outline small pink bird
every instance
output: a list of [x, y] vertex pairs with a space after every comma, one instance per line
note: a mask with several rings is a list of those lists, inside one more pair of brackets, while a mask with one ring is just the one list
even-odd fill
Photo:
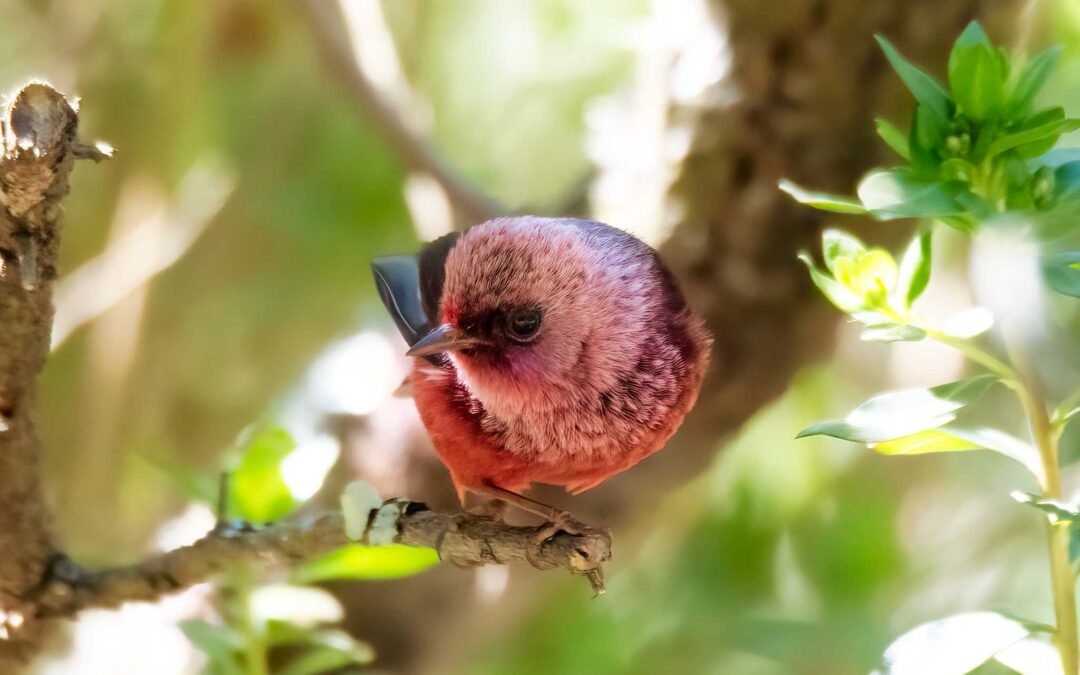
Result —
[[696, 400], [705, 373], [711, 341], [702, 321], [687, 305], [675, 281], [654, 250], [631, 235], [602, 223], [565, 218], [516, 217], [495, 219], [429, 243], [417, 256], [381, 257], [372, 263], [380, 294], [416, 359], [411, 376], [412, 393], [437, 453], [448, 469], [463, 505], [469, 492], [541, 515], [558, 528], [573, 532], [583, 527], [567, 513], [520, 494], [534, 482], [561, 485], [574, 494], [588, 490], [662, 448]]

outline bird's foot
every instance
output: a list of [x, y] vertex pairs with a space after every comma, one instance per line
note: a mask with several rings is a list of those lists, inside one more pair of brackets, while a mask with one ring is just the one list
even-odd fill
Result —
[[448, 522], [446, 527], [438, 536], [434, 547], [440, 560], [448, 561], [459, 567], [466, 567], [470, 566], [454, 555], [452, 547], [446, 547], [446, 542], [448, 535], [457, 534], [467, 522], [470, 514], [465, 513], [461, 513], [453, 516]]
[[536, 544], [541, 545], [559, 532], [564, 532], [568, 534], [578, 536], [592, 532], [596, 529], [578, 520], [568, 512], [557, 509], [552, 509], [549, 521], [542, 526], [536, 536]]
[[590, 526], [578, 520], [569, 513], [525, 496], [489, 483], [478, 488], [470, 488], [467, 492], [484, 495], [506, 505], [511, 505], [544, 518], [546, 523], [538, 527], [524, 551], [526, 560], [535, 568], [543, 570], [566, 565], [575, 573], [585, 576], [597, 595], [604, 593], [603, 574], [603, 564], [611, 559], [611, 537], [608, 531]]
[[548, 569], [556, 565], [544, 555], [544, 549], [561, 533], [576, 538], [571, 561], [571, 570], [585, 576], [598, 596], [604, 592], [603, 563], [610, 559], [610, 534], [581, 522], [571, 514], [562, 510], [552, 509], [549, 521], [539, 528], [533, 540], [533, 545], [526, 550], [526, 557], [530, 564], [539, 569]]

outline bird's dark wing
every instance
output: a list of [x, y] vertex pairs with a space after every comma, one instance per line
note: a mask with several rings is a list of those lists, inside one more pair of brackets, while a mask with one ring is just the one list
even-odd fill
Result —
[[[399, 331], [411, 347], [433, 328], [445, 279], [445, 258], [458, 239], [459, 233], [451, 233], [440, 238], [423, 247], [419, 255], [386, 256], [373, 259], [371, 264], [380, 298], [392, 317]], [[434, 365], [441, 365], [443, 360], [439, 355], [425, 357]]]
[[420, 296], [423, 309], [428, 317], [437, 317], [439, 312], [439, 305], [445, 281], [445, 263], [450, 250], [455, 246], [461, 234], [457, 232], [452, 232], [433, 241], [424, 246], [419, 255]]
[[380, 298], [392, 317], [399, 331], [410, 347], [429, 331], [429, 321], [421, 303], [420, 292], [418, 257], [413, 255], [382, 256], [372, 260], [371, 265]]

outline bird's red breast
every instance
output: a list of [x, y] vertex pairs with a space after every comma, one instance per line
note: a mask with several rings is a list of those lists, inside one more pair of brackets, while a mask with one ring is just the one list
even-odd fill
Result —
[[[490, 220], [457, 237], [441, 240], [420, 255], [417, 278], [426, 326], [401, 330], [419, 354], [412, 375], [412, 389], [420, 415], [460, 494], [486, 484], [517, 492], [536, 482], [560, 485], [575, 493], [592, 488], [663, 447], [696, 400], [707, 365], [710, 341], [702, 321], [687, 305], [673, 279], [652, 248], [620, 230], [592, 221], [525, 217]], [[401, 327], [410, 308], [387, 301]]]

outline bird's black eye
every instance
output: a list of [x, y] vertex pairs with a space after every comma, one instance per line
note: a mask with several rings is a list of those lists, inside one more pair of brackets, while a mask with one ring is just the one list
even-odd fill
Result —
[[511, 313], [508, 319], [506, 327], [508, 336], [516, 341], [525, 342], [532, 340], [536, 335], [539, 330], [541, 323], [541, 313], [539, 309], [532, 308], [517, 310]]

